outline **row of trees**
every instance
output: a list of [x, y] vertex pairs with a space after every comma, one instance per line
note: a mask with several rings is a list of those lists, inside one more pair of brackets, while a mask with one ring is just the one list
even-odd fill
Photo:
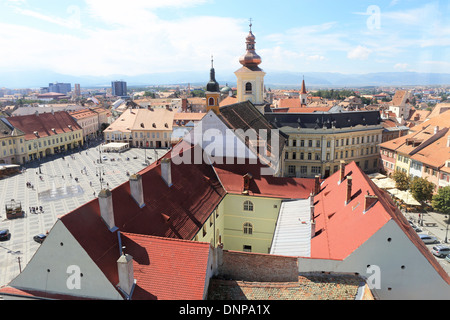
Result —
[[393, 175], [393, 179], [396, 183], [396, 188], [400, 190], [410, 190], [412, 195], [416, 200], [422, 204], [426, 202], [431, 202], [433, 209], [439, 212], [446, 214], [450, 214], [450, 187], [445, 187], [439, 189], [437, 194], [434, 194], [434, 184], [424, 178], [414, 177], [412, 178], [404, 172], [400, 171], [396, 171]]

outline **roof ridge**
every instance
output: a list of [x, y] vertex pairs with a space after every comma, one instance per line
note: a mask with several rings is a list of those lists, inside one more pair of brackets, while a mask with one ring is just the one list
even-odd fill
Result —
[[134, 237], [147, 238], [151, 238], [159, 240], [168, 241], [181, 242], [202, 245], [210, 245], [210, 243], [208, 242], [195, 241], [191, 240], [176, 238], [163, 237], [159, 236], [142, 234], [126, 232], [121, 231], [120, 234], [122, 235]]

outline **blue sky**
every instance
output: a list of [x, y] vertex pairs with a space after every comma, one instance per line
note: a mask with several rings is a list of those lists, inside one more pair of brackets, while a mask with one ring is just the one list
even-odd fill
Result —
[[261, 66], [265, 71], [320, 72], [359, 73], [401, 71], [432, 72], [450, 72], [450, 1], [397, 0], [373, 1], [254, 0], [127, 0], [0, 0], [0, 68], [10, 70], [44, 69], [71, 75], [134, 75], [161, 72], [210, 70], [210, 55], [214, 55], [216, 72], [231, 73], [239, 68], [238, 58], [245, 52], [245, 38], [248, 32], [249, 17], [253, 19], [253, 32], [257, 38], [256, 50], [263, 60]]

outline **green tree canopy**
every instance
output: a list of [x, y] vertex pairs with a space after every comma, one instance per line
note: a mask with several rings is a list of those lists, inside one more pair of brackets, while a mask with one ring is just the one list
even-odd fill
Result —
[[426, 201], [431, 201], [433, 196], [433, 192], [435, 187], [433, 183], [429, 182], [428, 180], [424, 178], [414, 177], [411, 182], [410, 185], [410, 189], [413, 196], [418, 202], [422, 203]]
[[409, 189], [411, 180], [408, 175], [404, 172], [400, 171], [395, 171], [395, 172], [392, 177], [393, 179], [396, 183], [396, 188], [404, 191]]
[[439, 192], [433, 196], [432, 201], [432, 205], [435, 210], [439, 212], [441, 212], [445, 214], [450, 214], [450, 186], [446, 186], [448, 187], [441, 188], [437, 191]]

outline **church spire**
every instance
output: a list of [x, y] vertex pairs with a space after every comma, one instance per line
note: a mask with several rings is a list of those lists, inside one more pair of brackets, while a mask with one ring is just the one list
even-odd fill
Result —
[[256, 68], [262, 61], [261, 57], [255, 52], [255, 43], [256, 45], [255, 39], [256, 39], [252, 32], [252, 19], [250, 19], [249, 29], [249, 33], [247, 37], [246, 38], [246, 54], [241, 57], [239, 61], [242, 65], [251, 69]]

